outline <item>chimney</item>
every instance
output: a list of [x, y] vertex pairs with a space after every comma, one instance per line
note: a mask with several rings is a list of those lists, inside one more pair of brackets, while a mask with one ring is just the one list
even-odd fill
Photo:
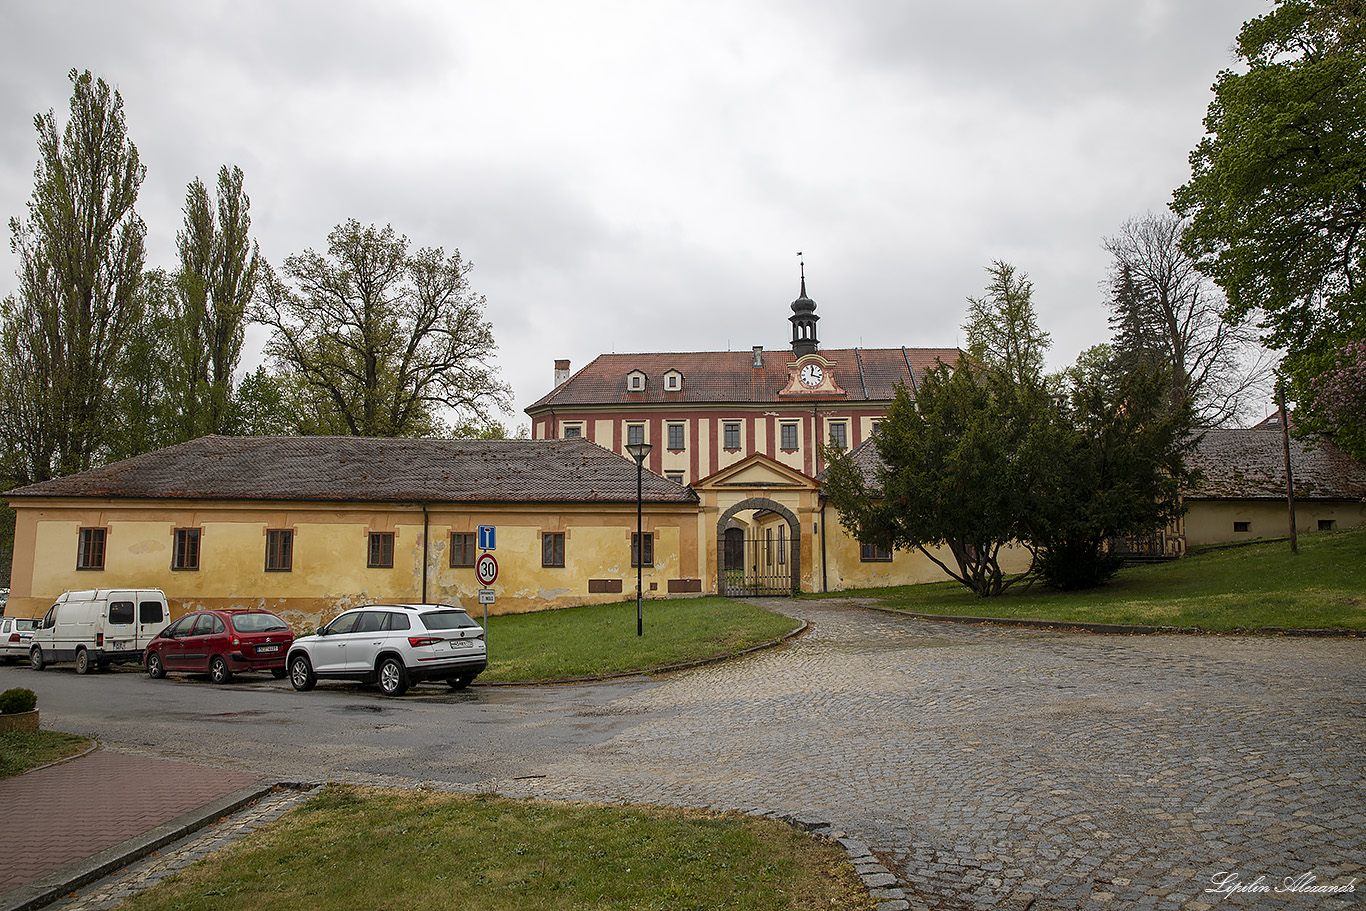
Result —
[[570, 375], [570, 361], [567, 359], [557, 359], [554, 363], [554, 386], [557, 388], [564, 384], [568, 379]]
[[755, 368], [763, 368], [763, 346], [753, 346], [753, 361], [752, 366]]

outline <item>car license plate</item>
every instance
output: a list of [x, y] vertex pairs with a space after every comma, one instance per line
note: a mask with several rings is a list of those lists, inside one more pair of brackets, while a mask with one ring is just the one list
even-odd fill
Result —
[[113, 650], [123, 650], [125, 647], [125, 643], [121, 641], [112, 641], [111, 646]]
[[457, 640], [452, 640], [451, 643], [453, 649], [460, 649], [471, 648], [474, 640], [464, 639], [459, 639]]
[[279, 651], [280, 645], [265, 645], [257, 647], [257, 652], [262, 654], [267, 653], [275, 653]]

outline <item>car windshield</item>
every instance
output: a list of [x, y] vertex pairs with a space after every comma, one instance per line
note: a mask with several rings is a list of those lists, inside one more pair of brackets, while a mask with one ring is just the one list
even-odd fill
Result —
[[475, 627], [479, 625], [463, 611], [452, 610], [426, 612], [421, 614], [422, 622], [428, 630], [449, 630]]
[[37, 620], [35, 619], [16, 619], [15, 624], [15, 629], [32, 631], [36, 628]]
[[288, 625], [276, 615], [268, 613], [231, 614], [231, 622], [235, 632], [244, 633], [281, 631], [289, 629]]

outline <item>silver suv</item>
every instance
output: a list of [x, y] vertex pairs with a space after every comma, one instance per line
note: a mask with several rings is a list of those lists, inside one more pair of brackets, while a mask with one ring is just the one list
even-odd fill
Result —
[[429, 680], [444, 680], [452, 689], [464, 689], [488, 664], [483, 629], [461, 608], [437, 604], [368, 605], [346, 611], [312, 635], [297, 638], [289, 650], [286, 667], [294, 689], [302, 691], [311, 690], [319, 679], [350, 679], [377, 683], [384, 695], [401, 696], [410, 685]]

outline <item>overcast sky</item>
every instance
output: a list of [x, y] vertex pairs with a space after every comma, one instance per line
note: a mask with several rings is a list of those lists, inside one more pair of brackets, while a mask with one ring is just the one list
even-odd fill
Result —
[[[1271, 0], [691, 0], [317, 0], [142, 0], [138, 2], [4, 0], [0, 16], [0, 216], [23, 216], [37, 159], [33, 116], [53, 108], [65, 124], [72, 68], [89, 69], [122, 92], [129, 133], [148, 169], [137, 207], [148, 228], [148, 266], [172, 267], [186, 185], [198, 175], [212, 188], [220, 164], [240, 165], [251, 197], [254, 235], [271, 264], [309, 248], [324, 250], [329, 229], [348, 218], [393, 227], [417, 244], [457, 248], [474, 263], [473, 286], [487, 297], [504, 377], [516, 392], [509, 430], [527, 420], [520, 410], [550, 390], [556, 357], [579, 369], [601, 352], [780, 349], [790, 344], [789, 304], [798, 294], [797, 251], [803, 251], [823, 347], [960, 345], [967, 296], [982, 294], [990, 261], [1003, 258], [1029, 274], [1042, 327], [1053, 334], [1053, 369], [1107, 338], [1102, 240], [1129, 218], [1164, 209], [1188, 170], [1217, 71], [1234, 65], [1232, 46], [1241, 22], [1269, 11]], [[15, 260], [6, 243], [0, 250], [0, 295], [15, 289]], [[257, 363], [262, 335], [251, 332], [246, 360]]]

